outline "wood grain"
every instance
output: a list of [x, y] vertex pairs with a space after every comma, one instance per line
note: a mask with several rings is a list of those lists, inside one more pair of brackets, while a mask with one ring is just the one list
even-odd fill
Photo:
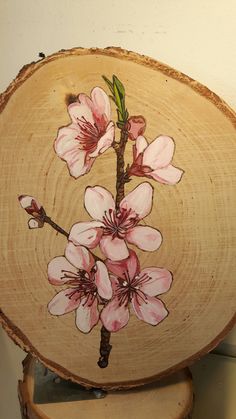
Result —
[[[217, 345], [235, 323], [236, 223], [236, 114], [217, 96], [199, 83], [165, 65], [148, 58], [119, 49], [118, 48], [62, 51], [36, 63], [24, 67], [16, 79], [0, 97], [1, 175], [1, 254], [0, 295], [1, 321], [12, 338], [24, 349], [31, 352], [52, 369], [62, 376], [89, 386], [93, 385], [105, 388], [126, 388], [150, 382], [187, 365]], [[49, 226], [33, 231], [27, 229], [27, 216], [19, 207], [17, 196], [21, 194], [32, 194], [42, 203], [50, 216], [67, 231], [77, 221], [90, 219], [83, 207], [83, 196], [86, 185], [100, 184], [115, 192], [115, 156], [111, 149], [96, 161], [90, 173], [76, 181], [69, 176], [66, 166], [53, 152], [53, 142], [59, 127], [70, 123], [65, 102], [70, 94], [87, 93], [96, 85], [106, 88], [102, 74], [110, 78], [115, 73], [126, 86], [128, 111], [132, 114], [144, 115], [147, 121], [146, 137], [151, 141], [162, 133], [174, 137], [176, 148], [173, 164], [185, 170], [183, 181], [173, 187], [153, 183], [155, 191], [154, 208], [144, 222], [161, 230], [164, 240], [161, 249], [154, 253], [137, 252], [142, 265], [165, 267], [173, 272], [174, 280], [172, 288], [163, 298], [170, 312], [168, 318], [156, 328], [138, 321], [133, 314], [127, 327], [112, 336], [112, 350], [109, 367], [102, 371], [97, 365], [100, 331], [99, 325], [88, 336], [81, 333], [74, 327], [74, 313], [58, 318], [50, 316], [46, 306], [56, 291], [47, 281], [47, 264], [53, 257], [63, 254], [66, 238], [55, 233]], [[141, 182], [136, 177], [126, 188], [128, 192]], [[132, 146], [128, 144], [128, 160], [131, 160]]]
[[190, 373], [187, 369], [179, 372], [171, 377], [160, 382], [147, 385], [141, 389], [130, 390], [127, 392], [109, 392], [104, 399], [72, 402], [66, 402], [42, 404], [36, 404], [33, 402], [34, 382], [34, 372], [35, 360], [29, 355], [24, 362], [24, 374], [23, 381], [19, 380], [18, 392], [23, 419], [89, 419], [93, 417], [96, 411], [96, 418], [100, 419], [142, 419], [146, 417], [147, 411], [149, 419], [154, 419], [158, 417], [168, 419], [189, 419], [193, 405], [193, 396], [192, 381]]

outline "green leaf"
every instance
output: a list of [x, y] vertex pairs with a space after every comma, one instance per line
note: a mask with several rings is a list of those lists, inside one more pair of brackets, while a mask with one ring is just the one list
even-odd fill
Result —
[[119, 109], [117, 109], [118, 118], [118, 122], [119, 121], [123, 122], [123, 116]]
[[118, 88], [117, 87], [115, 83], [114, 85], [114, 95], [117, 107], [121, 114], [123, 113], [122, 103], [121, 100]]
[[121, 81], [116, 77], [118, 76], [113, 75], [113, 85], [116, 85], [118, 92], [119, 90], [120, 98], [124, 98], [125, 96], [125, 90], [124, 86]]
[[123, 129], [124, 125], [124, 122], [118, 121], [116, 124], [119, 129]]
[[126, 108], [124, 115], [125, 118], [123, 119], [127, 120], [129, 116], [129, 114]]
[[109, 88], [112, 94], [113, 95], [114, 95], [114, 91], [112, 82], [106, 77], [107, 76], [102, 75], [103, 80], [105, 81]]

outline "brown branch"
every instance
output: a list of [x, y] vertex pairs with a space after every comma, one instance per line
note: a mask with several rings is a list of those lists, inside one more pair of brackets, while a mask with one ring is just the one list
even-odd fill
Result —
[[110, 343], [110, 339], [111, 333], [103, 326], [102, 325], [101, 332], [100, 352], [100, 357], [97, 363], [100, 368], [106, 368], [108, 365], [110, 352], [112, 348], [112, 346]]
[[[124, 157], [125, 149], [128, 138], [128, 134], [124, 124], [124, 126], [121, 130], [120, 142], [115, 144], [114, 149], [116, 153], [117, 159], [117, 169], [116, 192], [116, 208], [118, 211], [120, 203], [124, 197], [124, 186], [129, 180], [126, 175], [125, 170], [125, 162]], [[109, 361], [109, 357], [112, 347], [110, 343], [111, 332], [109, 332], [103, 325], [101, 329], [100, 353], [100, 357], [97, 364], [101, 368], [107, 368]]]
[[118, 209], [121, 201], [124, 197], [124, 186], [127, 181], [125, 177], [125, 162], [124, 157], [125, 149], [128, 138], [128, 132], [126, 131], [125, 124], [121, 131], [121, 133], [119, 147], [115, 148], [116, 153], [117, 157], [117, 170], [116, 191], [116, 208]]
[[43, 219], [43, 221], [47, 223], [58, 232], [64, 235], [68, 238], [69, 237], [69, 233], [68, 233], [64, 230], [58, 225], [53, 221], [52, 222], [51, 218], [46, 215], [45, 215]]

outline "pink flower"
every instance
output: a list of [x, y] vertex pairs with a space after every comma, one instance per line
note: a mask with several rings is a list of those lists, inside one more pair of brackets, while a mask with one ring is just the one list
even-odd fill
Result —
[[168, 270], [161, 268], [151, 267], [140, 270], [139, 262], [135, 253], [131, 249], [129, 258], [124, 261], [120, 261], [116, 262], [108, 260], [106, 262], [107, 269], [115, 275], [111, 277], [113, 289], [113, 298], [104, 308], [101, 314], [101, 320], [106, 329], [111, 332], [116, 332], [127, 325], [130, 316], [129, 309], [130, 302], [136, 316], [141, 320], [149, 324], [154, 326], [161, 322], [169, 313], [160, 299], [155, 296], [165, 293], [170, 289], [172, 282], [172, 275]]
[[57, 293], [48, 305], [48, 309], [51, 314], [59, 316], [70, 312], [76, 309], [76, 325], [82, 332], [87, 333], [98, 323], [99, 317], [98, 305], [100, 298], [108, 300], [112, 297], [112, 288], [107, 269], [104, 263], [100, 261], [95, 262], [94, 258], [86, 248], [78, 246], [74, 246], [70, 241], [65, 249], [65, 256], [60, 256], [53, 259], [48, 266], [48, 277], [51, 284], [58, 286], [67, 285], [67, 288]]
[[126, 128], [128, 132], [128, 135], [131, 140], [136, 140], [138, 136], [143, 135], [144, 132], [146, 127], [146, 122], [143, 116], [139, 115], [140, 116], [131, 116], [128, 120], [126, 124]]
[[175, 145], [173, 139], [170, 137], [162, 135], [156, 138], [152, 143], [148, 144], [146, 140], [142, 135], [138, 137], [134, 146], [133, 145], [134, 153], [134, 160], [129, 170], [129, 175], [144, 176], [159, 181], [160, 183], [173, 185], [179, 182], [184, 172], [184, 171], [170, 164], [173, 157]]
[[68, 106], [68, 110], [72, 123], [66, 127], [59, 129], [57, 137], [54, 144], [55, 150], [59, 157], [66, 161], [71, 175], [76, 178], [83, 175], [89, 171], [96, 158], [110, 147], [114, 139], [115, 131], [115, 124], [110, 120], [111, 116], [111, 111], [109, 99], [106, 93], [100, 87], [95, 87], [91, 93], [91, 98], [81, 92], [78, 97], [78, 101], [73, 103]]
[[90, 248], [94, 248], [99, 244], [101, 250], [105, 256], [112, 260], [121, 260], [129, 257], [129, 252], [126, 241], [137, 246], [141, 249], [147, 251], [154, 251], [160, 247], [162, 240], [161, 232], [149, 226], [138, 225], [139, 221], [148, 215], [152, 208], [153, 187], [148, 183], [144, 182], [138, 186], [123, 199], [116, 211], [114, 198], [108, 190], [100, 186], [88, 187], [85, 193], [85, 207], [87, 211], [95, 220], [90, 222], [80, 222], [74, 225], [70, 232], [69, 239], [76, 245], [81, 245]]

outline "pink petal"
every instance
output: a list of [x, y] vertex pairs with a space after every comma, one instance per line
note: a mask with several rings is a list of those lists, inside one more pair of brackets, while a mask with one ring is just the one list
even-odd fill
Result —
[[72, 265], [68, 261], [64, 256], [58, 256], [60, 257], [56, 257], [49, 262], [48, 267], [48, 278], [50, 283], [54, 285], [62, 285], [72, 279], [73, 278], [69, 278], [65, 277], [65, 272], [70, 273], [72, 277], [76, 277], [75, 276], [79, 270]]
[[161, 322], [168, 314], [168, 312], [165, 307], [162, 301], [154, 297], [146, 296], [145, 301], [141, 297], [137, 297], [137, 293], [134, 298], [132, 300], [132, 305], [135, 313], [137, 317], [141, 320], [154, 326]]
[[105, 235], [101, 238], [100, 243], [100, 248], [103, 253], [108, 258], [115, 261], [125, 259], [129, 256], [129, 252], [126, 245], [125, 241], [116, 237], [113, 240], [112, 236], [108, 235]]
[[105, 134], [99, 139], [96, 149], [91, 153], [88, 156], [94, 158], [105, 152], [112, 144], [114, 140], [115, 134], [115, 127], [113, 122], [110, 122], [108, 126], [107, 127]]
[[69, 242], [66, 247], [65, 254], [66, 257], [70, 263], [74, 266], [79, 269], [82, 269], [88, 272], [90, 272], [90, 271], [94, 265], [95, 262], [93, 257], [91, 253], [84, 247], [80, 246], [76, 246], [71, 242]]
[[115, 295], [115, 294], [119, 288], [120, 286], [120, 281], [117, 277], [112, 275], [111, 273], [110, 275], [110, 279], [112, 287], [113, 295]]
[[101, 115], [105, 115], [107, 120], [110, 120], [111, 116], [111, 110], [109, 98], [108, 96], [103, 89], [99, 87], [96, 87], [92, 90], [91, 94], [91, 98], [94, 105], [94, 108], [96, 112], [96, 116], [98, 117]]
[[184, 172], [183, 170], [177, 168], [172, 165], [168, 165], [167, 167], [155, 170], [155, 171], [149, 173], [150, 176], [161, 183], [166, 184], [173, 185], [179, 182]]
[[129, 250], [129, 257], [123, 260], [117, 261], [112, 260], [108, 259], [105, 262], [107, 267], [109, 271], [115, 275], [120, 278], [125, 279], [128, 272], [128, 275], [131, 280], [139, 273], [140, 269], [140, 264], [138, 258], [136, 254], [133, 250]]
[[144, 150], [148, 147], [148, 143], [145, 138], [146, 137], [140, 136], [139, 135], [135, 143], [136, 154], [135, 158], [137, 158], [140, 154], [144, 152]]
[[94, 300], [92, 304], [89, 300], [88, 301], [86, 296], [85, 298], [81, 299], [81, 302], [76, 312], [76, 325], [81, 332], [85, 333], [89, 333], [94, 326], [98, 323], [99, 318], [99, 314], [97, 304], [97, 299]]
[[68, 111], [71, 118], [72, 122], [76, 124], [83, 118], [84, 118], [89, 122], [94, 123], [94, 120], [92, 112], [90, 108], [87, 103], [74, 102], [68, 106]]
[[[142, 270], [139, 275], [140, 279], [139, 285], [141, 290], [146, 294], [150, 296], [154, 296], [162, 294], [166, 292], [170, 289], [172, 282], [172, 276], [171, 272], [166, 269], [162, 268], [153, 267], [149, 267]], [[148, 278], [150, 279], [146, 280], [146, 276], [150, 277]], [[143, 277], [144, 278], [143, 282], [143, 284], [141, 278]]]
[[107, 300], [110, 300], [112, 296], [112, 287], [108, 272], [106, 266], [103, 262], [99, 261], [97, 261], [95, 265], [96, 270], [95, 275], [95, 282], [97, 287], [98, 293], [101, 297]]
[[153, 169], [161, 168], [166, 166], [171, 162], [174, 152], [174, 146], [175, 148], [174, 142], [172, 138], [167, 136], [159, 136], [147, 147], [144, 153], [143, 160], [143, 164], [147, 166], [149, 166]]
[[108, 209], [115, 209], [115, 204], [114, 199], [111, 193], [106, 189], [100, 186], [96, 186], [94, 187], [87, 187], [85, 193], [85, 207], [87, 211], [91, 217], [97, 220], [103, 221], [104, 214], [110, 210]]
[[130, 243], [135, 245], [141, 249], [147, 251], [153, 251], [157, 250], [160, 246], [162, 242], [162, 237], [161, 233], [157, 230], [151, 227], [147, 226], [137, 226], [127, 232], [126, 236], [126, 240]]
[[131, 214], [136, 215], [141, 219], [147, 216], [150, 212], [152, 208], [153, 191], [153, 187], [147, 182], [144, 182], [139, 185], [132, 191], [126, 195], [123, 199], [120, 204], [120, 208], [123, 208], [127, 210], [131, 210]]
[[80, 222], [73, 225], [70, 231], [69, 238], [69, 240], [73, 242], [75, 245], [79, 245], [84, 246], [88, 248], [93, 248], [97, 246], [102, 236], [103, 232], [102, 228], [100, 228], [104, 225], [100, 222], [96, 221], [93, 221], [89, 222]]
[[86, 151], [82, 150], [79, 141], [75, 139], [79, 134], [80, 132], [77, 127], [73, 123], [70, 126], [60, 129], [58, 133], [57, 139], [55, 140], [54, 147], [56, 152], [59, 157], [67, 162], [70, 173], [73, 177], [77, 178], [83, 175], [89, 171], [95, 159], [88, 159]]
[[59, 315], [57, 316], [63, 315], [70, 312], [74, 310], [79, 306], [80, 302], [80, 293], [75, 290], [71, 288], [67, 288], [67, 289], [61, 291], [55, 295], [53, 299], [49, 302], [48, 307], [49, 312], [53, 315]]
[[119, 304], [119, 299], [115, 298], [105, 306], [101, 313], [100, 317], [103, 324], [108, 331], [112, 332], [116, 332], [125, 327], [129, 320], [129, 311], [128, 306]]

